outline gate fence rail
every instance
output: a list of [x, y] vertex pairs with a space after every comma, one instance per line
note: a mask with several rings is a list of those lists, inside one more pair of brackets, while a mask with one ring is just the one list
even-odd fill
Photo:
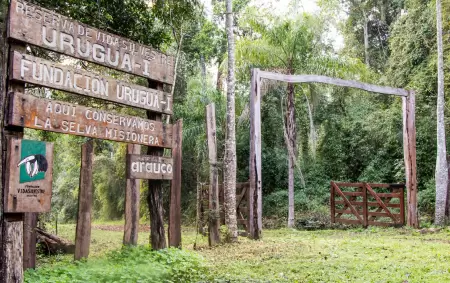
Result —
[[397, 227], [405, 225], [405, 205], [404, 198], [405, 184], [383, 184], [367, 183], [363, 182], [359, 183], [344, 183], [331, 181], [330, 195], [331, 217], [331, 223], [337, 223], [361, 225], [365, 227], [372, 225], [376, 226]]

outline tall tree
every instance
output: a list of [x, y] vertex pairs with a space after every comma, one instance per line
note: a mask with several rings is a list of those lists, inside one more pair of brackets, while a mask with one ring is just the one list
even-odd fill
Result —
[[[262, 17], [258, 15], [252, 16], [252, 11], [249, 9], [247, 22], [248, 28], [259, 35], [242, 38], [238, 43], [238, 62], [243, 66], [237, 70], [248, 72], [247, 66], [254, 66], [287, 74], [313, 73], [341, 77], [354, 70], [354, 67], [350, 67], [351, 61], [340, 60], [328, 55], [327, 48], [322, 39], [325, 25], [322, 19], [305, 14], [298, 15], [294, 20], [274, 17], [269, 15]], [[301, 88], [294, 88], [294, 84], [288, 84], [286, 89], [287, 95], [287, 102], [284, 123], [285, 128], [284, 133], [285, 142], [288, 153], [288, 197], [289, 201], [288, 222], [289, 227], [294, 226], [294, 200], [295, 168], [301, 173], [298, 160], [297, 125], [295, 114], [296, 96], [305, 91]]]
[[224, 174], [224, 195], [225, 217], [225, 222], [229, 231], [231, 241], [237, 241], [238, 233], [237, 228], [236, 205], [236, 145], [235, 122], [235, 46], [233, 30], [234, 23], [233, 19], [232, 0], [226, 0], [226, 27], [228, 42], [228, 67], [227, 90], [226, 138], [225, 147]]
[[437, 35], [438, 59], [438, 83], [437, 106], [437, 148], [436, 169], [435, 173], [436, 187], [435, 218], [435, 225], [445, 225], [445, 214], [447, 194], [448, 178], [448, 169], [446, 147], [446, 143], [444, 113], [445, 106], [444, 85], [444, 59], [443, 50], [442, 27], [442, 11], [441, 0], [436, 0]]

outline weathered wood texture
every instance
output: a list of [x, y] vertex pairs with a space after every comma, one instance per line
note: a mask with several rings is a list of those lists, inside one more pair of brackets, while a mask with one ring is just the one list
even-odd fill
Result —
[[[248, 181], [243, 183], [236, 183], [236, 208], [237, 222], [238, 226], [241, 226], [244, 230], [248, 232], [248, 205], [247, 203], [250, 184]], [[200, 204], [198, 207], [198, 213], [202, 214], [209, 210], [209, 193], [210, 185], [206, 184], [207, 185], [200, 185], [200, 190], [201, 194], [199, 202]], [[221, 225], [225, 225], [225, 221], [224, 208], [223, 206], [224, 202], [224, 184], [219, 184], [219, 197], [220, 217], [220, 221]]]
[[10, 283], [14, 282], [23, 282], [23, 222], [21, 221], [9, 222], [11, 221], [4, 221], [2, 229], [4, 230], [3, 233], [4, 256], [5, 261], [1, 264], [4, 269], [2, 278], [0, 278], [0, 282]]
[[[25, 52], [25, 45], [9, 44], [6, 40], [6, 19], [1, 31], [0, 50], [1, 48], [1, 59], [0, 105], [1, 157], [1, 186], [0, 191], [2, 192], [0, 204], [0, 282], [23, 282], [23, 214], [19, 213], [4, 213], [4, 206], [3, 208], [4, 198], [3, 191], [6, 187], [6, 172], [7, 168], [6, 157], [8, 148], [7, 139], [12, 138], [23, 138], [23, 128], [19, 127], [10, 128], [5, 128], [4, 121], [5, 116], [8, 110], [8, 93], [12, 91], [18, 91], [23, 92], [25, 88], [23, 84], [12, 83], [8, 81], [7, 70], [8, 55], [11, 50], [17, 50], [20, 52]], [[7, 1], [3, 1], [1, 9], [5, 8], [2, 14], [6, 15], [6, 9]]]
[[259, 75], [261, 78], [268, 79], [276, 80], [291, 83], [322, 83], [345, 87], [356, 88], [375, 93], [403, 96], [405, 97], [408, 96], [408, 91], [404, 89], [395, 88], [383, 86], [369, 84], [356, 81], [345, 80], [323, 76], [315, 75], [286, 75], [282, 74], [263, 71], [259, 71]]
[[[162, 182], [161, 180], [148, 180], [148, 190], [147, 201], [150, 212], [150, 242], [153, 250], [158, 250], [163, 249], [167, 247], [165, 234], [164, 223], [163, 193]], [[148, 155], [157, 156], [162, 157], [165, 150], [158, 148], [148, 147], [147, 152]], [[154, 112], [147, 111], [147, 118], [160, 122], [162, 121], [162, 115]], [[164, 89], [162, 84], [154, 84], [154, 88], [160, 90]]]
[[[148, 155], [128, 154], [127, 157], [127, 161], [126, 170], [127, 178], [134, 179], [143, 179], [166, 180], [172, 180], [174, 171], [173, 170], [173, 160], [172, 158], [153, 156]], [[175, 130], [175, 127], [172, 128]]]
[[[404, 194], [404, 184], [384, 184], [362, 183], [341, 183], [331, 181], [330, 201], [331, 209], [331, 219], [332, 223], [356, 224], [366, 227], [370, 225], [381, 226], [393, 226], [397, 227], [405, 225]], [[376, 188], [389, 189], [392, 193], [382, 193], [376, 192]], [[357, 191], [345, 191], [341, 188], [353, 188]], [[341, 200], [336, 200], [337, 196]], [[392, 203], [393, 199], [397, 202]]]
[[10, 115], [8, 121], [10, 125], [75, 135], [101, 139], [145, 145], [157, 147], [163, 147], [170, 148], [172, 145], [172, 125], [164, 125], [159, 121], [155, 121], [119, 114], [59, 101], [37, 98], [33, 96], [15, 92], [10, 102]]
[[262, 230], [262, 186], [261, 163], [261, 118], [260, 109], [261, 105], [260, 88], [260, 78], [258, 69], [253, 69], [252, 72], [250, 96], [250, 177], [250, 186], [248, 198], [249, 236], [251, 239], [260, 239]]
[[36, 266], [36, 242], [37, 238], [36, 231], [38, 217], [38, 213], [24, 213], [23, 230], [23, 270], [30, 269], [34, 269]]
[[91, 237], [91, 218], [93, 187], [93, 181], [92, 176], [93, 170], [94, 148], [94, 144], [93, 140], [91, 140], [82, 145], [80, 180], [78, 200], [78, 213], [76, 229], [75, 250], [75, 260], [79, 260], [82, 258], [87, 258], [89, 254], [90, 241]]
[[[123, 244], [126, 245], [137, 245], [138, 238], [139, 224], [140, 215], [139, 217], [140, 192], [140, 180], [127, 178], [126, 190], [125, 197], [125, 222]], [[127, 155], [136, 154], [140, 154], [141, 150], [141, 145], [127, 144]]]
[[174, 125], [174, 135], [173, 139], [174, 143], [172, 148], [173, 168], [173, 178], [171, 183], [170, 200], [169, 225], [168, 235], [169, 241], [169, 246], [173, 247], [182, 248], [181, 229], [181, 185], [182, 181], [181, 177], [182, 163], [182, 133], [183, 121], [179, 119]]
[[107, 32], [99, 30], [48, 10], [21, 0], [11, 0], [11, 6], [10, 23], [8, 36], [14, 39], [77, 58], [153, 80], [173, 85], [174, 73], [174, 57], [166, 55], [152, 48]]
[[[53, 160], [53, 143], [46, 143], [46, 154], [47, 170], [45, 173], [45, 179], [23, 183], [20, 182], [20, 167], [17, 167], [21, 160], [21, 155], [22, 139], [10, 138], [7, 154], [7, 177], [6, 181], [4, 203], [5, 207], [4, 211], [16, 213], [19, 212], [50, 212], [52, 191], [52, 180], [53, 174], [52, 170]], [[27, 166], [24, 164], [20, 166]]]
[[92, 97], [125, 105], [167, 114], [172, 114], [172, 94], [118, 80], [108, 76], [100, 75], [67, 65], [57, 63], [17, 52], [11, 53], [10, 75], [12, 80], [20, 82], [29, 83], [41, 86], [83, 95]]
[[206, 106], [207, 139], [208, 143], [209, 162], [210, 166], [209, 174], [210, 172], [209, 195], [209, 203], [208, 224], [209, 236], [208, 238], [210, 246], [214, 246], [220, 243], [220, 235], [219, 231], [220, 225], [219, 193], [218, 174], [217, 154], [216, 135], [216, 125], [215, 108], [215, 104], [210, 104]]
[[403, 139], [404, 155], [405, 169], [407, 193], [407, 214], [408, 212], [407, 223], [410, 227], [419, 228], [418, 208], [417, 205], [418, 201], [417, 196], [418, 192], [417, 183], [416, 151], [416, 138], [415, 115], [415, 92], [410, 90], [409, 96], [402, 99], [403, 105]]

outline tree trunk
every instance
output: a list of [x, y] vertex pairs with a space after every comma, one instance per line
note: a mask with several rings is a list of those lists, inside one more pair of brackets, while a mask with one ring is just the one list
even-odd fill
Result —
[[225, 153], [224, 168], [224, 195], [225, 221], [229, 234], [231, 242], [237, 241], [238, 233], [237, 227], [236, 208], [236, 149], [235, 126], [235, 77], [234, 73], [235, 63], [235, 46], [233, 28], [232, 0], [226, 0], [226, 26], [228, 42], [228, 68], [227, 91], [227, 108]]
[[[148, 180], [148, 190], [147, 201], [150, 213], [150, 225], [151, 229], [150, 236], [150, 241], [152, 249], [157, 250], [163, 249], [167, 247], [165, 235], [163, 213], [164, 212], [163, 205], [163, 195], [162, 180]], [[148, 147], [147, 152], [148, 155], [163, 156], [164, 150], [159, 148], [152, 147]], [[162, 121], [162, 115], [158, 113], [147, 111], [147, 118], [153, 120], [158, 121]], [[159, 90], [163, 90], [163, 85], [159, 83], [154, 83], [149, 80], [149, 87], [156, 88]]]
[[445, 224], [445, 209], [447, 196], [448, 174], [447, 162], [445, 129], [444, 112], [445, 103], [444, 90], [444, 66], [443, 51], [442, 28], [442, 19], [441, 2], [440, 0], [436, 0], [437, 18], [437, 28], [438, 50], [438, 85], [437, 108], [437, 149], [436, 170], [435, 174], [436, 186], [435, 218], [435, 225], [439, 225], [441, 226]]
[[364, 19], [362, 20], [364, 21], [363, 25], [364, 35], [364, 42], [365, 58], [365, 62], [368, 67], [370, 67], [369, 50], [369, 37], [368, 28], [369, 20], [364, 10], [363, 15]]
[[295, 218], [294, 213], [294, 171], [296, 156], [296, 135], [295, 112], [295, 107], [294, 86], [292, 83], [288, 83], [288, 87], [287, 110], [285, 119], [286, 129], [286, 141], [288, 149], [289, 160], [288, 165], [288, 197], [289, 201], [288, 222], [288, 227], [290, 228], [294, 227], [294, 222]]

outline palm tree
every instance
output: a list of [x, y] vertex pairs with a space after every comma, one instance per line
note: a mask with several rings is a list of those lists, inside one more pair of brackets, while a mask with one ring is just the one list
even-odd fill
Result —
[[[237, 47], [237, 54], [238, 70], [245, 73], [249, 73], [249, 66], [289, 74], [309, 73], [342, 77], [348, 73], [356, 70], [360, 65], [338, 59], [328, 53], [329, 48], [323, 43], [324, 23], [322, 19], [306, 14], [300, 14], [294, 19], [277, 18], [269, 15], [265, 16], [252, 16], [250, 11], [249, 16], [246, 20], [247, 28], [251, 30], [252, 36], [239, 41]], [[298, 151], [297, 146], [297, 134], [295, 113], [296, 93], [304, 94], [308, 104], [308, 110], [310, 122], [310, 144], [314, 150], [316, 141], [312, 109], [307, 93], [312, 95], [316, 92], [310, 91], [306, 92], [288, 82], [287, 87], [286, 110], [284, 120], [285, 129], [284, 133], [285, 141], [288, 152], [288, 194], [289, 198], [288, 227], [294, 227], [294, 170], [296, 166], [302, 176], [297, 160]]]

